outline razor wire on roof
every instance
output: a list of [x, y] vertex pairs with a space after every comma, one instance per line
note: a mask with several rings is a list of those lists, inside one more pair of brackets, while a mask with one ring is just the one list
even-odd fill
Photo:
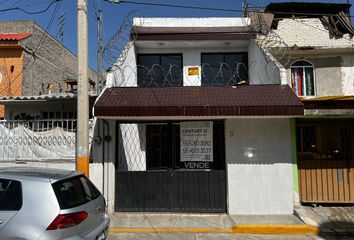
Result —
[[[128, 42], [132, 40], [131, 35], [134, 40], [134, 33], [131, 32], [134, 23], [133, 22], [134, 19], [140, 19], [140, 21], [144, 21], [139, 11], [131, 11], [125, 17], [122, 24], [115, 34], [111, 37], [106, 45], [103, 49], [103, 63], [105, 70], [110, 69], [114, 67], [119, 59], [124, 59], [127, 52], [131, 45]], [[135, 25], [139, 26], [143, 24], [142, 22], [140, 23], [135, 23]]]
[[200, 68], [197, 69], [198, 74], [189, 76], [188, 71], [180, 66], [171, 64], [165, 65], [154, 64], [149, 67], [141, 65], [133, 66], [129, 65], [123, 66], [115, 66], [108, 78], [108, 85], [111, 87], [133, 87], [137, 86], [142, 87], [161, 87], [184, 86], [213, 85], [215, 86], [230, 85], [239, 85], [248, 83], [248, 66], [243, 62], [235, 62], [232, 66], [226, 63], [221, 63], [217, 66], [209, 64], [202, 64]]
[[[270, 26], [272, 21], [269, 22], [269, 14], [262, 12], [250, 12], [249, 15], [254, 14], [256, 24], [252, 24], [254, 31], [258, 32], [255, 42], [261, 50], [262, 52], [263, 59], [259, 59], [259, 61], [251, 64], [257, 64], [257, 67], [263, 67], [265, 72], [265, 77], [261, 83], [265, 83], [269, 82], [276, 77], [281, 77], [281, 68], [288, 66], [290, 61], [291, 61], [292, 49]], [[281, 62], [280, 64], [279, 59]], [[270, 18], [273, 19], [273, 17]]]
[[[261, 50], [263, 58], [246, 64], [236, 62], [231, 66], [225, 63], [220, 63], [217, 67], [204, 64], [200, 65], [200, 76], [198, 80], [196, 77], [189, 78], [182, 68], [178, 68], [178, 66], [162, 66], [155, 64], [149, 67], [141, 65], [136, 65], [136, 63], [124, 64], [129, 53], [129, 49], [134, 45], [135, 33], [131, 31], [133, 26], [142, 26], [144, 18], [139, 17], [140, 12], [136, 11], [131, 11], [125, 18], [122, 25], [109, 41], [103, 50], [103, 59], [105, 69], [109, 69], [110, 75], [108, 79], [110, 86], [138, 86], [138, 80], [147, 82], [144, 86], [172, 86], [181, 85], [188, 86], [195, 85], [199, 82], [203, 81], [210, 85], [234, 85], [248, 83], [248, 74], [246, 78], [240, 73], [249, 70], [253, 64], [255, 69], [264, 68], [265, 74], [257, 77], [260, 84], [275, 83], [275, 78], [280, 80], [276, 83], [280, 83], [281, 75], [281, 67], [288, 65], [291, 58], [291, 49], [282, 38], [266, 25], [266, 21], [261, 13], [258, 19], [260, 28], [264, 30], [263, 32], [259, 29], [252, 29], [250, 22], [250, 18], [242, 18], [243, 26], [249, 26], [250, 30], [254, 30], [261, 33], [257, 35], [255, 42]], [[276, 59], [282, 59], [281, 63]], [[140, 74], [143, 70], [145, 74]]]

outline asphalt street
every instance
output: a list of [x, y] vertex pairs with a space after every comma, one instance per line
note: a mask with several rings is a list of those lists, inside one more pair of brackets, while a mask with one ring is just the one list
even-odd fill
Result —
[[109, 240], [212, 240], [216, 239], [221, 240], [347, 240], [354, 239], [354, 236], [343, 237], [343, 236], [316, 236], [294, 235], [259, 235], [237, 234], [219, 234], [221, 233], [213, 234], [207, 234], [199, 233], [201, 234], [189, 233], [110, 233], [108, 239]]

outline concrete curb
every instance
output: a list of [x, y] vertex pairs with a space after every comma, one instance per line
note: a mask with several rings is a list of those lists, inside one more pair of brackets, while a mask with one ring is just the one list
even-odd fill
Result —
[[320, 232], [319, 228], [309, 225], [280, 225], [272, 224], [258, 225], [260, 224], [250, 225], [245, 224], [241, 225], [237, 225], [231, 228], [110, 228], [108, 232], [115, 233], [174, 233], [178, 232], [185, 233], [219, 233], [242, 234], [255, 234], [288, 235], [316, 235]]

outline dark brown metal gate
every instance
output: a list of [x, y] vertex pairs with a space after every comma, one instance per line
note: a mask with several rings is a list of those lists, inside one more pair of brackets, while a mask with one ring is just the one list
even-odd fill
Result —
[[[115, 210], [122, 212], [210, 212], [226, 212], [226, 184], [225, 161], [224, 126], [223, 122], [219, 121], [213, 123], [213, 163], [206, 169], [186, 169], [180, 161], [179, 136], [179, 123], [174, 122], [158, 123], [122, 124], [118, 125], [118, 150], [116, 178], [116, 187]], [[133, 151], [131, 146], [124, 144], [123, 138], [131, 137], [139, 135], [139, 139], [133, 139], [128, 142], [144, 146], [137, 150]], [[133, 130], [128, 131], [128, 124]], [[145, 162], [140, 160], [146, 156]], [[147, 154], [140, 154], [142, 150]]]
[[354, 162], [353, 158], [354, 128], [354, 124], [353, 120], [337, 120], [319, 120], [315, 121], [303, 120], [297, 122], [297, 137], [298, 159], [298, 169], [300, 201], [306, 203], [354, 203]]

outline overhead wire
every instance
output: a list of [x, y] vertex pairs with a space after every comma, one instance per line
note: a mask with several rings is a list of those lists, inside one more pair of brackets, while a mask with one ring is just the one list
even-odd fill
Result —
[[[16, 5], [14, 5], [11, 7], [4, 9], [0, 9], [0, 13], [4, 12], [13, 11], [21, 11], [27, 14], [31, 15], [36, 14], [40, 14], [45, 12], [49, 10], [53, 4], [58, 3], [56, 2], [60, 2], [63, 0], [53, 0], [47, 7], [43, 9], [38, 11], [34, 11], [32, 12], [25, 9], [21, 7], [13, 7]], [[19, 0], [16, 4], [20, 2], [22, 0]]]
[[[165, 7], [178, 8], [191, 9], [202, 10], [213, 11], [234, 12], [243, 13], [243, 10], [239, 9], [222, 8], [204, 7], [197, 6], [191, 5], [181, 5], [171, 4], [148, 2], [142, 2], [127, 0], [120, 0], [116, 2], [115, 2], [111, 0], [103, 0], [106, 2], [117, 4], [124, 4], [143, 5], [152, 6]], [[302, 15], [313, 16], [336, 16], [337, 14], [314, 13], [302, 13], [297, 12], [296, 14]], [[294, 12], [276, 11], [272, 11], [272, 13], [278, 14], [291, 15], [289, 16], [294, 15]], [[250, 12], [259, 12], [259, 10], [247, 10]], [[353, 18], [354, 16], [350, 15], [347, 16]]]
[[[17, 1], [8, 8], [14, 8], [14, 6], [15, 6], [20, 2], [23, 0], [19, 0]], [[0, 12], [0, 15], [2, 15], [5, 11], [4, 12]]]
[[[33, 67], [35, 60], [33, 62], [32, 59], [35, 58], [35, 53], [37, 52], [43, 42], [44, 39], [46, 35], [50, 29], [53, 23], [61, 4], [61, 1], [63, 0], [56, 0], [53, 2], [58, 2], [58, 5], [56, 5], [49, 22], [47, 26], [43, 32], [42, 36], [39, 42], [32, 53], [30, 58], [25, 64], [20, 72], [21, 73], [18, 73], [16, 77], [9, 82], [7, 87], [0, 91], [0, 94], [7, 90], [7, 89], [11, 87], [11, 86], [21, 75], [25, 70], [28, 71]], [[13, 92], [16, 92], [21, 87], [21, 85]], [[31, 67], [27, 68], [31, 62], [32, 61]]]

